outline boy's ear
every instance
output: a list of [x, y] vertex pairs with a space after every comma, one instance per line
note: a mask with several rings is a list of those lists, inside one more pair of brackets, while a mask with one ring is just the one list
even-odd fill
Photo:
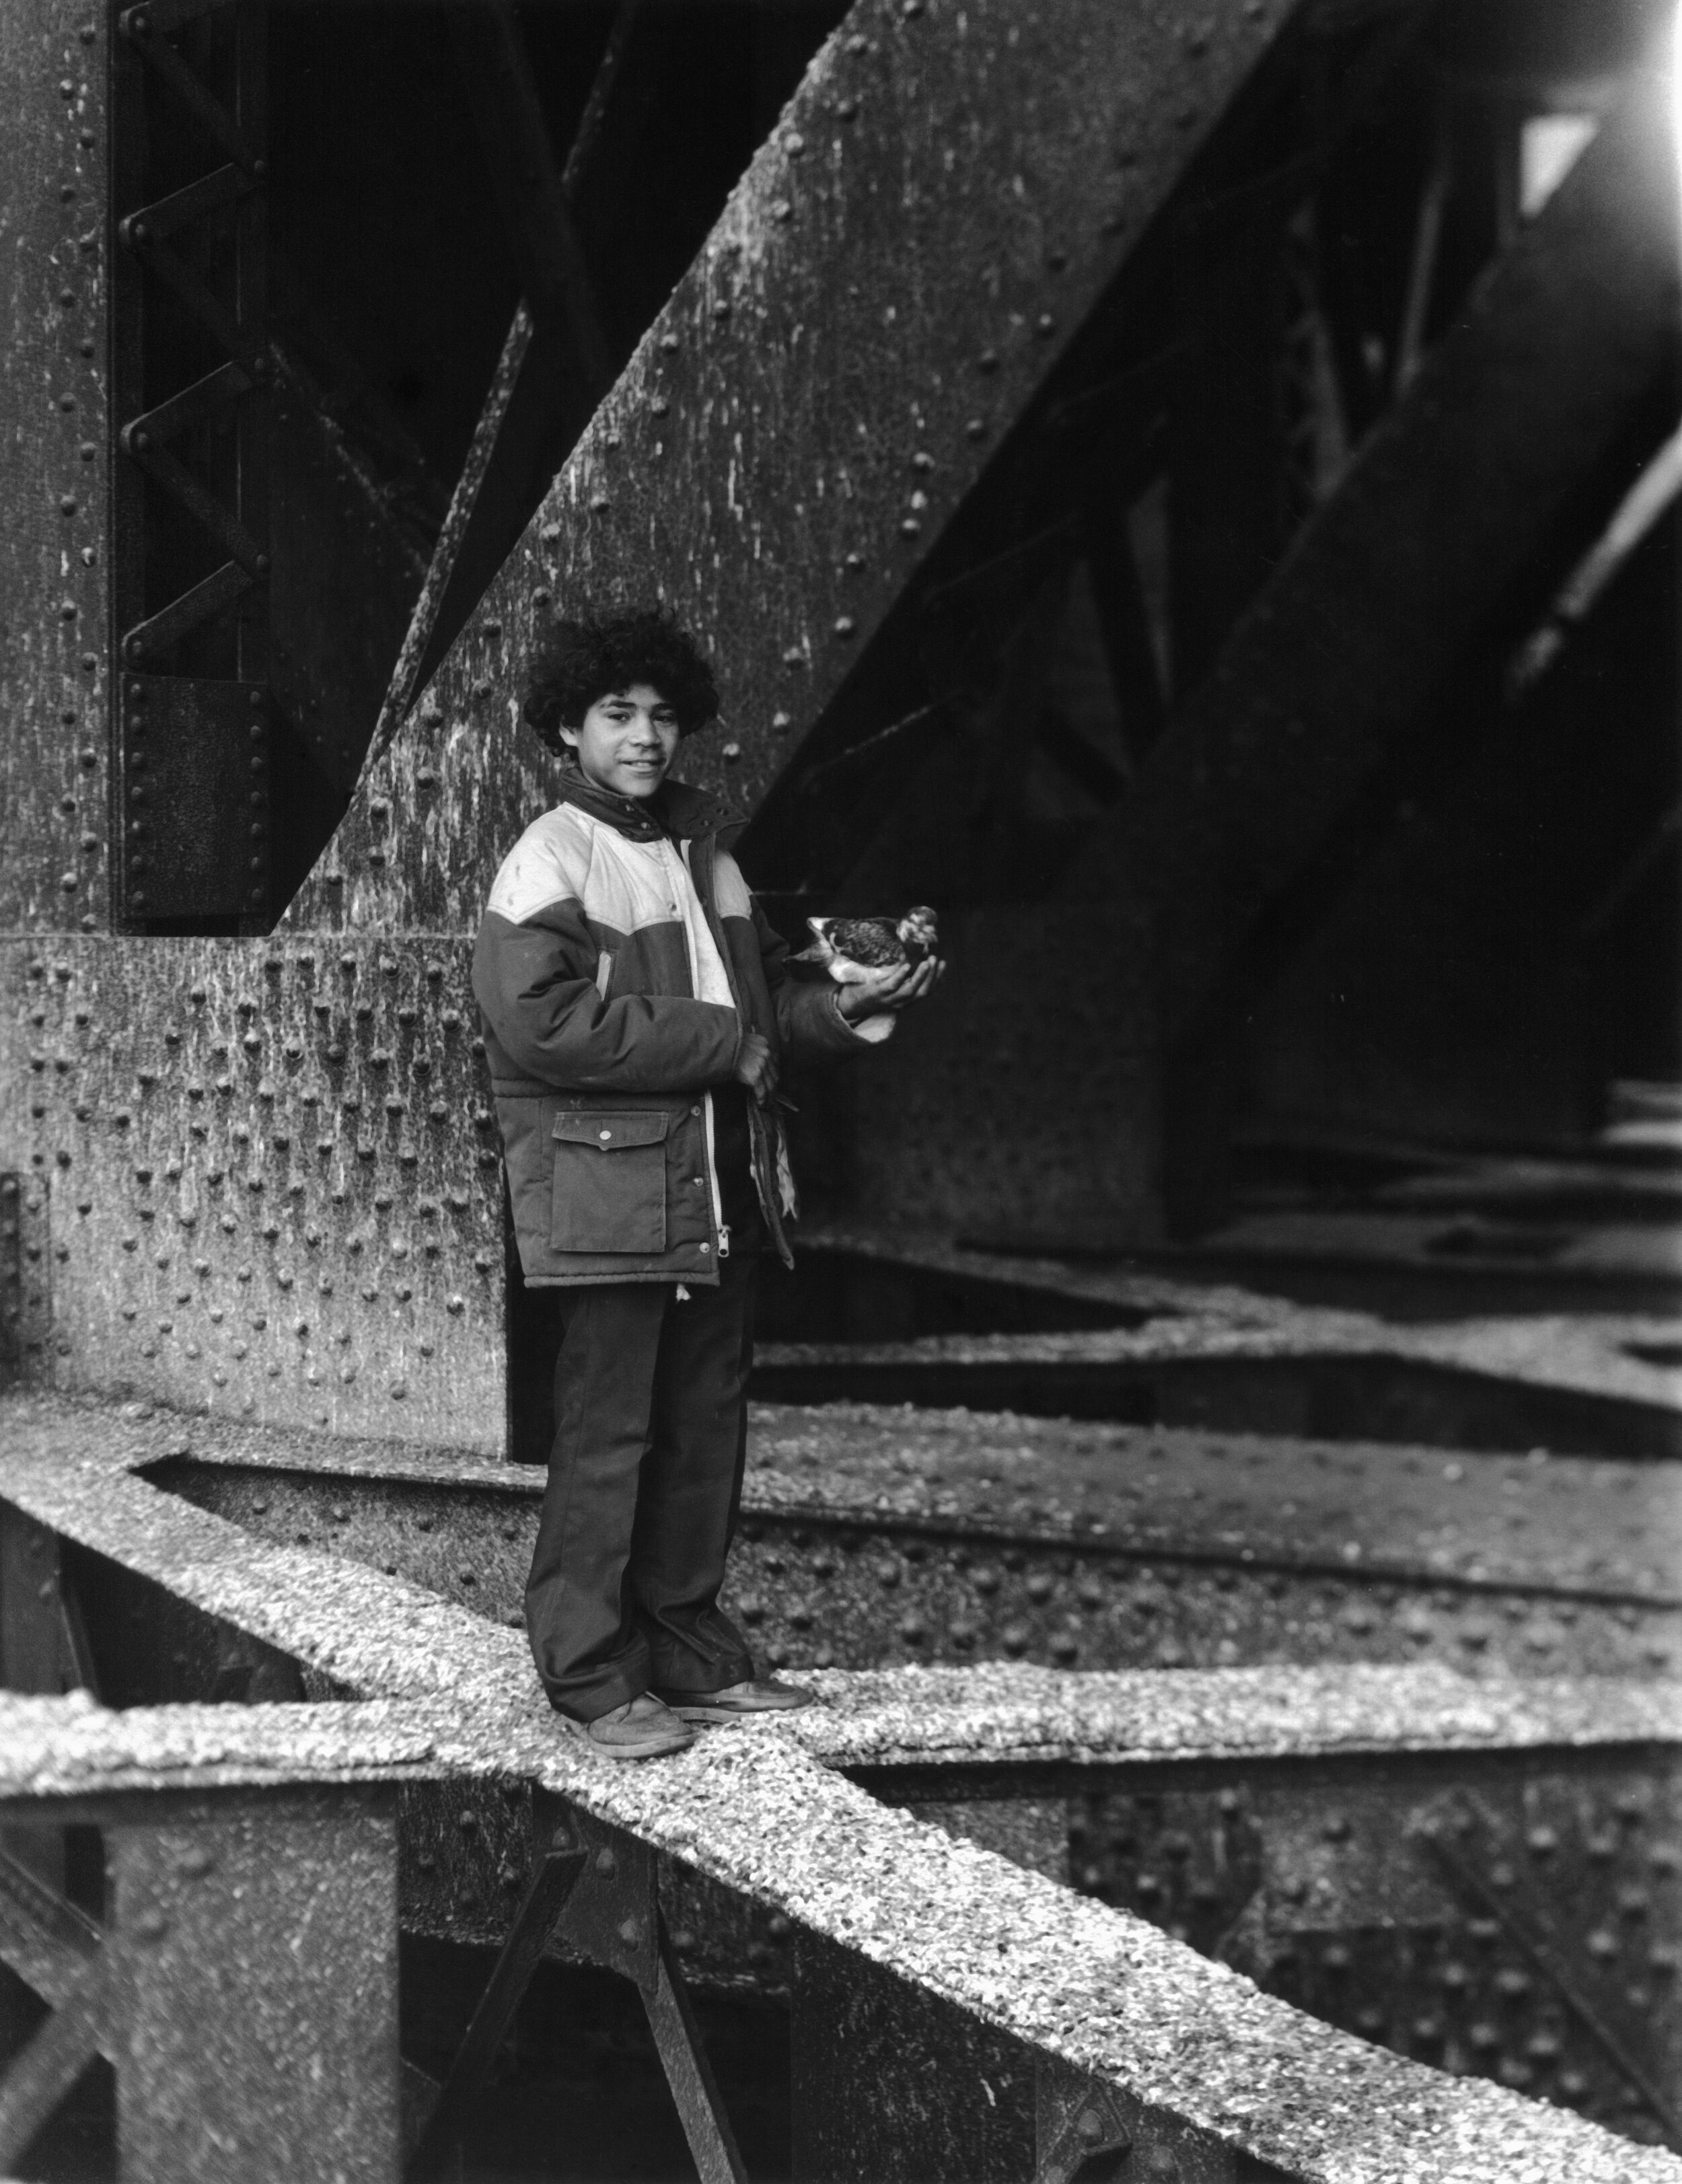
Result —
[[579, 744], [581, 730], [576, 727], [563, 722], [558, 723], [559, 733], [563, 742], [575, 748]]

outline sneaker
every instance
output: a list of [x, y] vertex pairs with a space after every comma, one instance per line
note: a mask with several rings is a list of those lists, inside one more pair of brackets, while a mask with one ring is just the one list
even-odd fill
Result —
[[768, 1680], [747, 1680], [710, 1692], [666, 1691], [666, 1699], [670, 1710], [688, 1723], [725, 1722], [753, 1715], [794, 1710], [814, 1703], [816, 1695], [806, 1689]]
[[645, 1759], [682, 1751], [694, 1741], [694, 1732], [655, 1696], [645, 1692], [586, 1723], [558, 1711], [557, 1720], [601, 1756], [614, 1760]]

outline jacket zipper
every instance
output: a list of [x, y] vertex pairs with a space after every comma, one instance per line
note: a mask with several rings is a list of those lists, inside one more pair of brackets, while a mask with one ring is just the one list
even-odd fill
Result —
[[[730, 1251], [730, 1232], [723, 1219], [721, 1190], [718, 1178], [713, 1095], [707, 1090], [703, 1095], [705, 1159], [718, 1260], [728, 1258]], [[693, 993], [698, 993], [699, 982], [698, 951], [686, 900], [683, 920]], [[688, 860], [663, 840], [660, 849], [682, 866], [683, 883], [699, 905], [699, 897]], [[736, 998], [729, 966], [721, 950], [727, 981], [731, 986], [739, 1022], [744, 1021], [739, 1000]]]
[[715, 1114], [712, 1094], [704, 1093], [704, 1114], [705, 1140], [705, 1155], [710, 1191], [712, 1211], [717, 1240], [717, 1256], [721, 1260], [728, 1257], [730, 1251], [730, 1232], [722, 1217], [721, 1192], [718, 1179], [715, 1135]]

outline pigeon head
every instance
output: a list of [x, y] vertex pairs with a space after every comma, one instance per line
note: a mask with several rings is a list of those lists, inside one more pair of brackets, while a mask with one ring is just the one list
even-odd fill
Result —
[[915, 947], [931, 954], [938, 944], [937, 915], [933, 909], [925, 905], [913, 906], [899, 922], [897, 929], [899, 938], [910, 947]]

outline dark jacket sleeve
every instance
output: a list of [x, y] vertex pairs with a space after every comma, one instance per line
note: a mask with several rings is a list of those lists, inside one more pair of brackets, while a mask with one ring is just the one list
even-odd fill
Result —
[[591, 975], [599, 955], [577, 900], [549, 904], [531, 922], [517, 924], [493, 911], [482, 918], [475, 952], [471, 982], [475, 996], [496, 1043], [516, 1072], [562, 1089], [637, 1092], [686, 1091], [729, 1081], [740, 1039], [735, 1010], [681, 996], [628, 995], [604, 1000]]
[[756, 899], [751, 903], [755, 932], [783, 1053], [796, 1060], [862, 1053], [887, 1037], [894, 1026], [892, 1017], [885, 1013], [863, 1019], [856, 1028], [839, 1014], [836, 986], [827, 979], [809, 982], [795, 978], [788, 971], [788, 944], [770, 924]]

